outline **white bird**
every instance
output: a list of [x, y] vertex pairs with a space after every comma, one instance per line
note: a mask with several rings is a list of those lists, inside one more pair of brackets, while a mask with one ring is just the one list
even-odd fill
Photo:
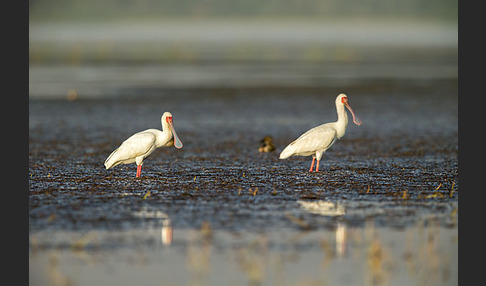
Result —
[[336, 122], [332, 122], [320, 125], [309, 130], [287, 146], [281, 153], [279, 159], [285, 159], [291, 156], [308, 156], [312, 155], [313, 159], [309, 172], [312, 172], [315, 160], [317, 159], [317, 162], [315, 172], [319, 172], [319, 162], [325, 151], [333, 145], [337, 139], [339, 139], [344, 135], [348, 123], [347, 114], [344, 108], [345, 105], [353, 116], [353, 122], [358, 125], [362, 125], [359, 119], [354, 113], [351, 107], [349, 106], [347, 97], [343, 92], [337, 96], [335, 103], [338, 115], [338, 119]]
[[173, 118], [171, 112], [166, 112], [161, 116], [162, 131], [155, 129], [148, 129], [134, 134], [127, 139], [116, 149], [111, 153], [105, 161], [104, 164], [107, 169], [114, 167], [121, 164], [125, 164], [136, 163], [137, 167], [136, 177], [140, 177], [143, 161], [157, 148], [174, 146], [179, 149], [183, 147], [183, 145], [176, 133], [173, 123]]

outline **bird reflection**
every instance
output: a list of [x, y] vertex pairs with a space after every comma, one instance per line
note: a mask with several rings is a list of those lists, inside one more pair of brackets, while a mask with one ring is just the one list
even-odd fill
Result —
[[[330, 201], [305, 201], [299, 200], [298, 202], [301, 207], [306, 211], [310, 213], [319, 215], [324, 216], [342, 216], [346, 214], [346, 210], [342, 205], [338, 203], [334, 203]], [[347, 236], [347, 227], [345, 223], [339, 221], [336, 228], [335, 233], [335, 250], [337, 258], [342, 258], [346, 256]]]
[[161, 230], [161, 236], [162, 244], [166, 246], [170, 245], [172, 243], [173, 237], [173, 232], [170, 219], [167, 217], [165, 220], [164, 218], [162, 222], [163, 224]]
[[336, 254], [338, 258], [342, 258], [345, 257], [346, 253], [347, 237], [347, 227], [345, 223], [339, 222], [335, 233], [335, 244]]
[[332, 201], [323, 201], [321, 200], [308, 202], [310, 201], [304, 201], [301, 200], [297, 201], [302, 208], [307, 211], [311, 213], [320, 215], [325, 216], [341, 216], [346, 214], [345, 208], [340, 204], [331, 202]]
[[171, 244], [172, 242], [173, 236], [173, 232], [171, 224], [171, 221], [169, 217], [166, 213], [159, 211], [150, 211], [145, 208], [143, 208], [139, 211], [132, 212], [133, 216], [146, 219], [150, 218], [151, 219], [160, 219], [162, 223], [161, 234], [161, 240], [163, 245], [166, 246]]

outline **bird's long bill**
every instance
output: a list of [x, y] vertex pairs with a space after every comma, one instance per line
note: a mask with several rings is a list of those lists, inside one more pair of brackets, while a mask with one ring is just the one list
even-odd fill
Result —
[[183, 145], [179, 138], [178, 137], [174, 127], [171, 121], [169, 124], [169, 127], [173, 135], [174, 142], [174, 146], [179, 149], [183, 147]]
[[354, 112], [346, 100], [345, 105], [351, 113], [353, 117], [353, 121], [357, 126], [358, 124], [358, 126], [362, 124], [362, 123], [358, 116], [356, 116]]

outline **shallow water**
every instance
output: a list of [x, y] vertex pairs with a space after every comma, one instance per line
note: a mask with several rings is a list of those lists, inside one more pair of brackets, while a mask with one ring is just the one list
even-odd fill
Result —
[[[456, 285], [458, 280], [458, 199], [460, 187], [458, 176], [457, 79], [402, 80], [370, 81], [358, 82], [346, 91], [351, 106], [364, 123], [358, 127], [350, 121], [345, 135], [323, 157], [319, 173], [309, 173], [310, 157], [298, 157], [279, 160], [278, 155], [285, 146], [309, 128], [337, 118], [333, 100], [340, 90], [331, 87], [273, 88], [240, 87], [212, 88], [124, 88], [119, 96], [95, 99], [49, 100], [30, 98], [29, 107], [29, 279], [40, 285], [131, 285], [138, 283], [173, 285], [411, 285]], [[103, 164], [105, 159], [122, 141], [135, 132], [149, 128], [160, 128], [160, 117], [164, 111], [171, 111], [177, 132], [184, 145], [183, 149], [165, 148], [157, 150], [144, 162], [141, 179], [135, 179], [136, 165], [124, 165], [105, 171]], [[272, 136], [277, 150], [271, 153], [258, 153], [258, 142], [266, 135]]]
[[[349, 226], [343, 219], [338, 219], [335, 226], [316, 230], [304, 230], [286, 229], [258, 232], [216, 230], [204, 225], [199, 229], [173, 228], [171, 239], [165, 239], [168, 227], [159, 222], [147, 227], [121, 231], [57, 232], [53, 234], [39, 233], [31, 237], [30, 278], [43, 285], [50, 283], [85, 285], [99, 284], [116, 285], [150, 284], [159, 283], [166, 285], [334, 285], [457, 285], [457, 231], [453, 228], [440, 227], [435, 219], [426, 219], [412, 227], [401, 229], [376, 227], [370, 218], [363, 226]], [[48, 234], [55, 245], [49, 247], [36, 243], [45, 239]]]

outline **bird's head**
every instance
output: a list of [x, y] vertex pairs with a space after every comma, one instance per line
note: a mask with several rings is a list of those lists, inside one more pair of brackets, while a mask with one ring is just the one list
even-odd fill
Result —
[[173, 124], [173, 118], [171, 113], [169, 112], [164, 112], [164, 113], [161, 120], [163, 126], [167, 126], [171, 132], [173, 136], [174, 144], [175, 147], [179, 149], [183, 147], [183, 145], [179, 138], [178, 137]]
[[162, 121], [164, 122], [171, 123], [173, 122], [173, 118], [171, 113], [169, 112], [164, 112], [163, 116], [162, 117]]
[[344, 105], [351, 113], [353, 117], [353, 122], [358, 126], [362, 124], [358, 116], [355, 116], [354, 112], [350, 106], [348, 102], [348, 98], [346, 94], [342, 93], [341, 93], [337, 96], [336, 101], [336, 106]]

